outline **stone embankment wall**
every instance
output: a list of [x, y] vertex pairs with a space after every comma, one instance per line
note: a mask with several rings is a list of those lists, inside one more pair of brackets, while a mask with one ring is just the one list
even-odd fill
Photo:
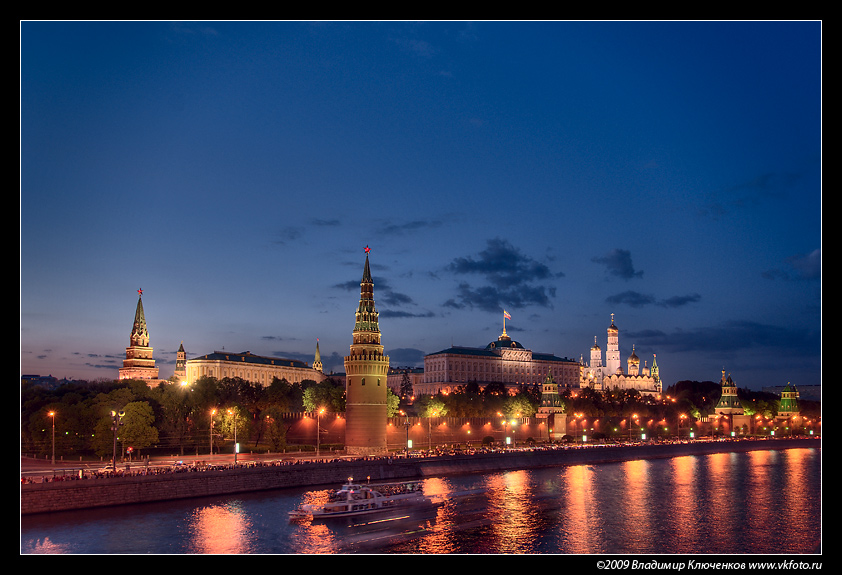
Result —
[[413, 479], [427, 477], [582, 464], [592, 464], [715, 453], [807, 447], [820, 448], [822, 442], [818, 439], [751, 440], [627, 446], [600, 446], [543, 451], [526, 451], [413, 459], [385, 458], [271, 466], [259, 466], [207, 471], [194, 471], [156, 475], [86, 479], [62, 482], [21, 484], [21, 515], [211, 496], [222, 496], [237, 493], [284, 488], [337, 486], [352, 476], [357, 482], [369, 479], [373, 482]]

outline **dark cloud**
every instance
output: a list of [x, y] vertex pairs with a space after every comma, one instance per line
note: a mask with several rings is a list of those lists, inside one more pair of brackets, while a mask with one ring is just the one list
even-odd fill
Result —
[[624, 304], [635, 308], [653, 304], [655, 300], [654, 296], [642, 294], [634, 291], [627, 291], [606, 298], [606, 302], [613, 305]]
[[397, 348], [393, 349], [385, 350], [385, 355], [388, 355], [390, 359], [390, 365], [395, 366], [423, 366], [425, 352], [414, 348]]
[[625, 279], [631, 279], [637, 277], [642, 277], [643, 271], [635, 271], [631, 258], [630, 251], [617, 248], [609, 252], [603, 256], [597, 256], [592, 258], [592, 262], [604, 265], [609, 274]]
[[473, 288], [465, 282], [459, 284], [457, 296], [444, 302], [443, 306], [457, 309], [476, 308], [491, 312], [499, 312], [505, 309], [518, 309], [533, 305], [537, 305], [548, 308], [552, 308], [551, 297], [555, 297], [556, 291], [554, 287], [536, 286], [522, 286], [509, 289], [502, 289], [491, 286], [484, 286], [477, 288]]
[[435, 229], [441, 227], [442, 222], [437, 220], [416, 220], [400, 224], [396, 223], [391, 223], [384, 224], [381, 228], [383, 232], [389, 235], [398, 235], [410, 232], [420, 231], [430, 229]]
[[795, 351], [812, 357], [820, 347], [820, 332], [786, 326], [778, 326], [748, 321], [740, 321], [734, 320], [714, 326], [691, 329], [679, 329], [671, 333], [655, 330], [626, 333], [623, 337], [632, 339], [639, 344], [670, 352], [692, 352], [701, 351], [729, 355], [737, 351], [759, 349]]
[[821, 279], [821, 249], [817, 249], [807, 254], [792, 256], [786, 260], [784, 269], [778, 269], [768, 270], [762, 273], [762, 276], [767, 279], [800, 280], [814, 280]]
[[696, 303], [701, 300], [701, 296], [698, 294], [690, 294], [682, 296], [674, 296], [661, 301], [657, 304], [663, 307], [673, 308], [680, 307], [692, 303]]
[[525, 256], [508, 242], [499, 238], [487, 240], [487, 248], [479, 253], [478, 259], [469, 256], [456, 258], [446, 269], [457, 274], [477, 274], [482, 276], [489, 282], [498, 287], [506, 289], [533, 281], [551, 279], [554, 275], [546, 265]]
[[465, 281], [459, 283], [456, 297], [447, 300], [443, 305], [459, 309], [469, 307], [498, 312], [505, 308], [517, 309], [532, 305], [551, 307], [551, 298], [555, 297], [556, 289], [553, 285], [541, 285], [535, 282], [547, 282], [564, 275], [552, 271], [547, 265], [526, 256], [508, 242], [499, 238], [487, 240], [487, 247], [476, 256], [460, 257], [456, 258], [447, 266], [446, 270], [457, 275], [477, 276], [488, 285], [475, 287]]
[[427, 311], [426, 312], [414, 313], [405, 311], [385, 309], [378, 315], [383, 318], [429, 318], [434, 317], [433, 312]]
[[680, 296], [673, 296], [669, 298], [661, 300], [657, 300], [654, 296], [630, 290], [606, 298], [606, 302], [613, 305], [618, 305], [622, 304], [637, 308], [649, 305], [656, 305], [668, 308], [676, 308], [700, 301], [702, 297], [698, 294], [691, 294]]
[[[389, 318], [402, 318], [406, 317], [423, 318], [435, 317], [432, 312], [413, 312], [396, 309], [402, 306], [414, 306], [415, 303], [411, 296], [394, 290], [390, 286], [387, 281], [379, 277], [372, 277], [375, 287], [375, 300], [379, 311], [380, 317]], [[359, 291], [361, 283], [357, 280], [350, 280], [339, 284], [335, 284], [333, 287], [347, 291]]]

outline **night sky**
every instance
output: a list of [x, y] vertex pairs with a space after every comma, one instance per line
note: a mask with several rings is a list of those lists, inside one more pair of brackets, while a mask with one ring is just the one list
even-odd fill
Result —
[[368, 245], [383, 344], [393, 366], [423, 365], [423, 356], [455, 345], [482, 347], [499, 336], [507, 310], [506, 331], [528, 349], [578, 360], [597, 341], [604, 351], [612, 312], [619, 330], [622, 365], [633, 348], [642, 361], [657, 360], [665, 386], [685, 379], [718, 381], [724, 368], [741, 387], [821, 384], [821, 22], [22, 22], [20, 29], [20, 190], [21, 373], [80, 379], [118, 378], [140, 290], [160, 377], [170, 377], [181, 341], [189, 358], [219, 350], [313, 360], [317, 337], [326, 371], [344, 372]]

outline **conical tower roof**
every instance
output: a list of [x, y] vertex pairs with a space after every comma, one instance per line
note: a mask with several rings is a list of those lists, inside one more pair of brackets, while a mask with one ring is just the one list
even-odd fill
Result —
[[139, 296], [134, 321], [130, 338], [130, 345], [137, 346], [147, 346], [149, 341], [149, 336], [143, 308], [142, 301], [142, 289], [138, 289]]

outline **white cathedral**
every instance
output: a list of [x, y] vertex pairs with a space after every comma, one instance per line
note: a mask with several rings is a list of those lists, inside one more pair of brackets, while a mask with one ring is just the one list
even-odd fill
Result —
[[620, 357], [618, 328], [614, 325], [614, 314], [612, 314], [611, 324], [607, 331], [607, 346], [604, 363], [601, 350], [594, 337], [594, 344], [590, 352], [590, 364], [585, 363], [583, 357], [580, 361], [581, 367], [581, 375], [580, 386], [592, 388], [599, 391], [604, 391], [617, 388], [621, 390], [630, 389], [638, 390], [642, 395], [657, 395], [661, 393], [662, 387], [658, 366], [654, 355], [651, 369], [645, 364], [641, 367], [639, 358], [633, 349], [627, 361], [627, 371], [623, 371]]

